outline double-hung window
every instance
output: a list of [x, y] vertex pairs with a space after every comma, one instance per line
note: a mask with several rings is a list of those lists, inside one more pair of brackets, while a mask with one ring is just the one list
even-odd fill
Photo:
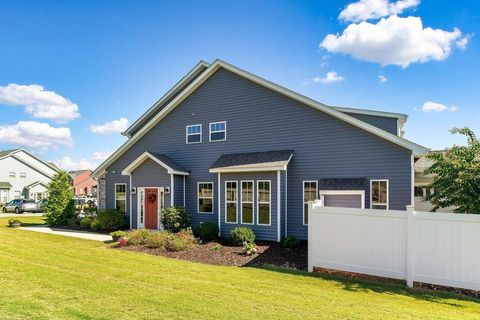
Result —
[[389, 208], [388, 200], [389, 196], [388, 191], [388, 180], [371, 180], [371, 209], [383, 209], [388, 210]]
[[19, 176], [21, 177], [19, 178], [26, 178], [26, 172], [20, 172]]
[[115, 184], [115, 208], [118, 212], [125, 213], [126, 211], [126, 184]]
[[304, 181], [303, 184], [303, 224], [306, 225], [308, 224], [308, 202], [317, 199], [318, 190], [317, 187], [317, 181]]
[[16, 173], [14, 172], [9, 172], [9, 177], [11, 178], [15, 178], [16, 177]]
[[238, 196], [237, 181], [225, 181], [225, 197], [226, 215], [225, 217], [226, 223], [237, 223], [238, 209]]
[[186, 126], [186, 142], [187, 144], [200, 143], [202, 142], [202, 127], [201, 123], [196, 125], [190, 125]]
[[213, 213], [213, 183], [211, 182], [199, 182], [198, 185], [198, 192], [197, 196], [198, 202], [198, 210], [197, 208], [198, 213]]
[[270, 225], [271, 223], [271, 182], [268, 180], [258, 180], [257, 183], [257, 225]]
[[241, 224], [253, 224], [254, 222], [254, 181], [242, 181], [241, 184]]
[[209, 140], [210, 142], [219, 141], [225, 141], [226, 139], [226, 121], [221, 121], [223, 122], [218, 122], [210, 123], [209, 126], [209, 130], [210, 136]]

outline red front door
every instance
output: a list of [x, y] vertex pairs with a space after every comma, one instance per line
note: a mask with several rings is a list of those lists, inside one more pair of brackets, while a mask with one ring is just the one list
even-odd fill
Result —
[[149, 229], [157, 229], [158, 225], [158, 189], [145, 189], [145, 227]]

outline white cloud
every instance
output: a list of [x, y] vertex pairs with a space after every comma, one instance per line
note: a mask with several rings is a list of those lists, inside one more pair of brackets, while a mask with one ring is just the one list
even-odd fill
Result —
[[0, 142], [17, 146], [37, 148], [43, 151], [61, 146], [73, 146], [73, 142], [70, 129], [65, 127], [61, 127], [55, 128], [46, 123], [42, 123], [33, 121], [21, 121], [13, 125], [0, 125]]
[[417, 17], [408, 17], [404, 18], [393, 15], [387, 18], [383, 18], [375, 24], [364, 21], [358, 24], [351, 24], [340, 34], [334, 35], [329, 33], [319, 45], [330, 52], [347, 54], [359, 59], [386, 65], [398, 65], [406, 68], [409, 64], [417, 62], [426, 62], [432, 60], [443, 60], [448, 57], [455, 42], [461, 38], [462, 32], [456, 28], [451, 32], [445, 31], [440, 29], [424, 28], [421, 19]]
[[113, 152], [111, 151], [100, 151], [98, 152], [94, 152], [92, 158], [92, 159], [97, 160], [103, 161], [107, 159]]
[[383, 83], [387, 82], [388, 80], [388, 78], [387, 77], [383, 75], [379, 75], [378, 77], [380, 82]]
[[96, 168], [96, 164], [91, 162], [84, 158], [79, 159], [78, 161], [74, 161], [74, 160], [67, 156], [62, 157], [64, 158], [57, 159], [53, 161], [58, 167], [64, 170], [68, 171], [81, 170], [92, 169]]
[[122, 132], [126, 130], [128, 126], [128, 120], [125, 118], [121, 118], [117, 120], [116, 120], [100, 125], [90, 125], [90, 130], [94, 133], [100, 134], [117, 133]]
[[469, 36], [466, 36], [456, 41], [456, 46], [461, 49], [463, 50], [467, 48], [466, 47], [469, 41]]
[[376, 19], [392, 15], [400, 14], [407, 9], [416, 7], [420, 4], [420, 0], [399, 0], [391, 4], [388, 0], [360, 0], [360, 1], [349, 4], [341, 11], [338, 17], [339, 20], [356, 22], [369, 20], [370, 19]]
[[329, 73], [328, 71], [324, 78], [318, 76], [312, 79], [313, 82], [320, 82], [326, 84], [343, 81], [344, 79], [344, 78], [334, 71], [330, 71]]
[[80, 113], [78, 111], [78, 106], [69, 100], [54, 92], [44, 90], [43, 86], [35, 84], [29, 85], [21, 85], [12, 83], [5, 86], [0, 86], [0, 104], [19, 106], [25, 106], [25, 111], [34, 117], [39, 118], [49, 119], [58, 123], [64, 123], [70, 120], [80, 117]]
[[448, 111], [453, 112], [457, 111], [459, 109], [455, 106], [450, 106], [450, 107], [443, 104], [430, 101], [426, 102], [425, 102], [421, 108], [421, 111], [428, 113], [432, 112], [432, 111], [436, 112], [440, 112], [448, 110]]

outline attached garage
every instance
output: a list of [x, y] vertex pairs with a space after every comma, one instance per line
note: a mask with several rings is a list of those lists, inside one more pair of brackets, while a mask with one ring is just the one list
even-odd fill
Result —
[[337, 207], [356, 208], [365, 209], [365, 191], [361, 190], [320, 190], [319, 193], [322, 200], [324, 206], [329, 207]]

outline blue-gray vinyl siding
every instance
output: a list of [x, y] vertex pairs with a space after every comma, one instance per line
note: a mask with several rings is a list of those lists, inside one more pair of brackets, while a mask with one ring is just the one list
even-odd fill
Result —
[[184, 180], [184, 176], [180, 175], [174, 175], [174, 202], [175, 206], [184, 206], [184, 199], [183, 195], [184, 187], [183, 188]]
[[346, 112], [344, 113], [355, 118], [362, 121], [377, 127], [388, 132], [393, 134], [396, 135], [398, 134], [398, 118], [377, 116], [361, 114], [353, 113], [348, 113]]
[[[389, 200], [391, 209], [405, 210], [410, 201], [411, 184], [410, 151], [361, 129], [227, 71], [220, 69], [111, 165], [107, 169], [107, 206], [113, 207], [113, 184], [120, 181], [128, 182], [128, 177], [121, 175], [121, 171], [146, 150], [166, 155], [190, 171], [185, 187], [186, 207], [192, 218], [192, 225], [196, 226], [203, 221], [217, 222], [218, 175], [209, 173], [209, 168], [222, 154], [292, 149], [295, 153], [288, 167], [288, 211], [287, 215], [288, 233], [303, 239], [307, 239], [307, 227], [302, 224], [303, 203], [302, 180], [312, 180], [348, 178], [362, 178], [368, 180], [376, 178], [389, 179]], [[214, 182], [213, 214], [201, 214], [197, 212], [196, 182]], [[209, 122], [227, 121], [227, 140], [220, 142], [209, 142]], [[185, 144], [185, 126], [202, 123], [202, 143]], [[369, 186], [365, 186], [367, 208], [370, 202]]]

